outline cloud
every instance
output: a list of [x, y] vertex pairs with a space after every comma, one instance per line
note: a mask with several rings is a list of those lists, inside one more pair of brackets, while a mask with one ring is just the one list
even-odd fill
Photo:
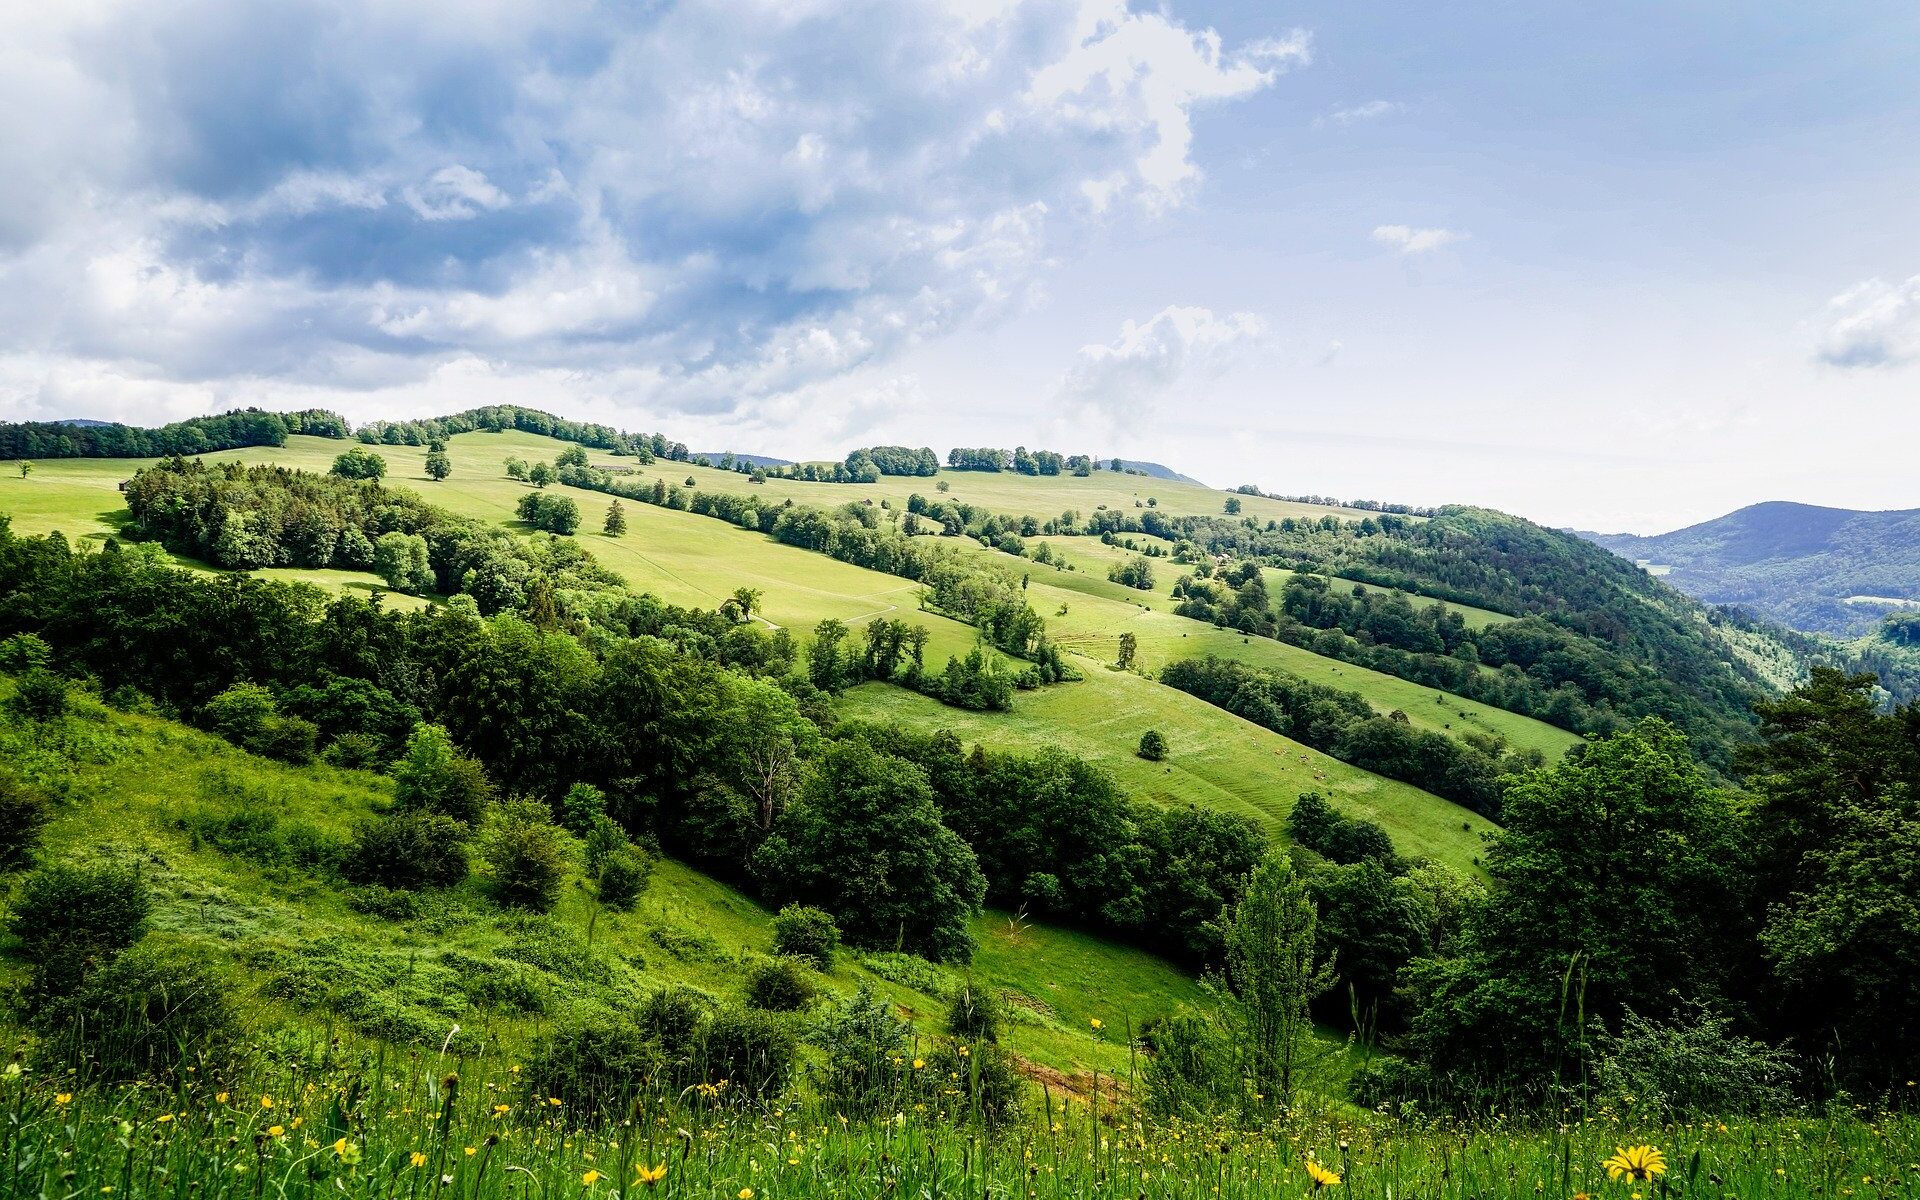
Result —
[[126, 0], [14, 7], [0, 23], [0, 413], [60, 412], [84, 394], [95, 416], [142, 415], [223, 396], [316, 395], [352, 412], [477, 372], [545, 394], [564, 380], [587, 402], [690, 414], [734, 414], [890, 359], [909, 345], [1027, 309], [1044, 286], [1059, 252], [1119, 208], [1152, 215], [1186, 202], [1204, 177], [1193, 157], [1194, 114], [1256, 93], [1310, 59], [1310, 39], [1298, 30], [1234, 45], [1161, 11], [1132, 12], [1122, 0], [696, 0], [668, 6], [561, 0], [548, 4], [300, 0], [264, 8], [241, 0], [192, 0], [162, 11]]
[[1401, 103], [1380, 99], [1375, 99], [1359, 104], [1335, 108], [1315, 120], [1316, 125], [1332, 125], [1342, 127], [1382, 118], [1402, 111], [1404, 107]]
[[1220, 316], [1205, 308], [1169, 306], [1144, 323], [1126, 322], [1114, 342], [1084, 345], [1059, 386], [1057, 399], [1066, 415], [1074, 421], [1100, 425], [1104, 429], [1137, 429], [1147, 422], [1168, 397], [1214, 377], [1231, 365], [1241, 350], [1265, 337], [1266, 325], [1257, 315], [1243, 312]]
[[1863, 282], [1829, 301], [1830, 320], [1817, 353], [1818, 360], [1840, 368], [1876, 368], [1902, 365], [1920, 360], [1920, 274], [1893, 285], [1877, 278]]
[[1374, 241], [1409, 255], [1426, 253], [1464, 239], [1469, 235], [1462, 232], [1441, 228], [1418, 228], [1405, 225], [1380, 225], [1373, 230], [1371, 236]]

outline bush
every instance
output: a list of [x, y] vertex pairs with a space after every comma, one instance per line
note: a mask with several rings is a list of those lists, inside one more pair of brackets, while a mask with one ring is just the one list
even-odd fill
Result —
[[19, 633], [0, 641], [0, 672], [11, 674], [21, 674], [33, 669], [47, 666], [51, 658], [51, 649], [43, 639], [32, 633]]
[[478, 823], [494, 793], [479, 763], [458, 753], [448, 732], [439, 725], [422, 723], [414, 728], [401, 758], [393, 767], [395, 801], [401, 808], [427, 810], [470, 825]]
[[644, 1035], [659, 1047], [669, 1060], [687, 1066], [691, 1064], [698, 1049], [700, 1032], [714, 1004], [705, 993], [683, 986], [671, 986], [658, 989], [648, 995], [635, 1015], [635, 1023]]
[[865, 985], [821, 1022], [812, 1039], [824, 1053], [824, 1061], [815, 1067], [814, 1084], [818, 1096], [832, 1111], [850, 1118], [864, 1118], [893, 1109], [905, 1093], [908, 1050], [908, 1027], [894, 1015], [889, 1005], [875, 996], [869, 985]]
[[68, 686], [63, 677], [44, 667], [33, 667], [18, 677], [15, 693], [9, 707], [22, 718], [37, 722], [47, 722], [64, 717], [68, 707]]
[[467, 876], [468, 864], [465, 846], [468, 829], [444, 814], [403, 810], [358, 826], [354, 834], [354, 843], [343, 865], [344, 874], [354, 882], [406, 890], [455, 886]]
[[303, 718], [280, 715], [272, 693], [262, 685], [240, 682], [210, 699], [201, 710], [201, 720], [206, 727], [226, 740], [252, 753], [302, 765], [313, 760], [318, 734], [317, 726]]
[[59, 1022], [58, 1035], [76, 1062], [86, 1061], [109, 1079], [176, 1078], [191, 1070], [203, 1078], [220, 1070], [237, 1040], [239, 1023], [224, 980], [207, 965], [203, 951], [150, 941], [128, 949], [89, 976], [69, 1003], [48, 1011], [42, 1023]]
[[0, 870], [11, 870], [24, 864], [29, 858], [49, 817], [47, 797], [44, 793], [7, 772], [0, 771]]
[[773, 958], [756, 963], [748, 972], [746, 987], [746, 1000], [749, 1006], [761, 1010], [781, 1012], [801, 1011], [811, 1004], [817, 993], [814, 985], [798, 962], [790, 958]]
[[993, 1130], [1011, 1125], [1019, 1116], [1024, 1084], [1011, 1054], [996, 1044], [988, 1044], [942, 1045], [927, 1055], [924, 1068], [913, 1075], [927, 1107], [955, 1121], [978, 1121]]
[[254, 747], [249, 748], [264, 756], [295, 765], [304, 765], [312, 762], [315, 757], [319, 731], [317, 725], [303, 718], [283, 715], [272, 722]]
[[1233, 1050], [1214, 1023], [1201, 1015], [1182, 1013], [1149, 1023], [1142, 1031], [1142, 1040], [1148, 1052], [1144, 1071], [1148, 1110], [1161, 1118], [1199, 1119], [1223, 1112], [1242, 1104], [1243, 1097]]
[[334, 766], [347, 769], [374, 769], [380, 764], [382, 748], [380, 739], [372, 735], [359, 732], [348, 732], [340, 735], [327, 747], [322, 756], [326, 762]]
[[664, 1064], [662, 1051], [641, 1026], [623, 1017], [596, 1016], [557, 1030], [537, 1043], [528, 1060], [527, 1076], [535, 1095], [559, 1098], [573, 1114], [604, 1120], [625, 1116], [635, 1095], [647, 1089], [660, 1074]]
[[1668, 1023], [1654, 1023], [1628, 1011], [1618, 1035], [1600, 1037], [1596, 1080], [1600, 1094], [1622, 1112], [1629, 1106], [1638, 1117], [1664, 1122], [1687, 1121], [1706, 1116], [1767, 1115], [1784, 1111], [1794, 1103], [1789, 1084], [1798, 1072], [1791, 1052], [1732, 1032], [1730, 1019], [1694, 1003]]
[[727, 1006], [714, 1013], [701, 1036], [702, 1064], [709, 1082], [728, 1081], [730, 1092], [755, 1099], [768, 1099], [784, 1093], [792, 1077], [798, 1042], [790, 1023], [771, 1013]]
[[32, 991], [38, 1001], [71, 995], [91, 973], [143, 937], [152, 906], [147, 887], [135, 869], [108, 864], [88, 866], [59, 864], [40, 869], [26, 877], [15, 905], [10, 927], [20, 943], [19, 952], [34, 968]]
[[956, 1038], [968, 1043], [997, 1043], [1004, 1023], [1004, 1012], [1000, 1000], [991, 990], [979, 987], [970, 981], [956, 991], [950, 1002], [946, 1020], [948, 1031]]
[[498, 806], [488, 824], [481, 846], [481, 855], [491, 875], [495, 899], [504, 906], [545, 912], [557, 901], [565, 866], [560, 829], [550, 821], [548, 808], [538, 800], [517, 799]]
[[636, 848], [628, 847], [615, 850], [602, 858], [597, 877], [597, 896], [602, 904], [618, 911], [631, 911], [649, 883], [652, 861]]
[[606, 795], [600, 788], [588, 783], [574, 783], [560, 802], [560, 824], [576, 837], [587, 838], [606, 815]]
[[1137, 751], [1139, 757], [1148, 761], [1157, 762], [1164, 761], [1168, 754], [1168, 744], [1164, 736], [1157, 730], [1148, 730], [1141, 737]]
[[772, 922], [775, 954], [784, 957], [801, 957], [809, 959], [823, 972], [831, 970], [840, 941], [840, 931], [832, 915], [820, 908], [797, 904], [789, 904], [781, 909]]

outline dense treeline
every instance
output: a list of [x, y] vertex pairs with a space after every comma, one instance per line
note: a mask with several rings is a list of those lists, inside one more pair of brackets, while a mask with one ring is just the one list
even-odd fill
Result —
[[[1505, 824], [1485, 855], [1491, 890], [1465, 904], [1449, 949], [1399, 954], [1395, 1052], [1355, 1079], [1365, 1103], [1404, 1099], [1476, 1109], [1522, 1104], [1553, 1112], [1568, 1104], [1630, 1101], [1636, 1111], [1670, 1116], [1748, 1110], [1801, 1094], [1912, 1103], [1907, 1083], [1920, 1056], [1920, 993], [1909, 984], [1920, 964], [1920, 708], [1876, 712], [1872, 679], [1818, 668], [1806, 687], [1759, 708], [1760, 739], [1738, 755], [1751, 792], [1745, 797], [1712, 783], [1675, 727], [1654, 718], [1512, 782], [1505, 795]], [[1383, 946], [1412, 944], [1390, 909], [1373, 927]]]
[[[135, 535], [160, 542], [172, 551], [238, 570], [277, 566], [378, 570], [401, 590], [470, 594], [482, 614], [522, 610], [541, 586], [565, 605], [567, 596], [617, 590], [621, 582], [575, 542], [553, 537], [522, 538], [481, 521], [455, 516], [404, 490], [386, 488], [377, 482], [277, 468], [174, 458], [139, 471], [124, 486]], [[387, 570], [409, 546], [393, 539], [417, 539], [428, 575]]]
[[197, 417], [156, 428], [138, 428], [116, 423], [33, 422], [17, 423], [0, 422], [0, 459], [97, 457], [138, 458], [197, 454], [243, 447], [284, 445], [289, 434], [344, 438], [348, 435], [348, 423], [337, 414], [321, 410], [279, 413], [247, 408], [213, 416]]
[[1541, 764], [1540, 753], [1511, 754], [1498, 740], [1470, 733], [1457, 740], [1442, 733], [1414, 729], [1403, 712], [1379, 717], [1362, 695], [1312, 683], [1283, 672], [1210, 656], [1167, 664], [1159, 681], [1355, 766], [1420, 787], [1496, 820], [1501, 816], [1501, 775]]
[[[823, 739], [826, 711], [788, 634], [614, 590], [582, 596], [564, 617], [542, 587], [522, 610], [488, 619], [454, 605], [401, 614], [353, 597], [330, 600], [313, 587], [175, 570], [133, 546], [80, 554], [59, 537], [17, 538], [0, 526], [0, 638], [30, 633], [53, 669], [92, 678], [117, 704], [149, 704], [291, 759], [318, 753], [352, 764], [392, 762], [429, 721], [484, 770], [482, 789], [535, 798], [564, 819], [582, 783], [593, 786], [596, 806], [636, 840], [665, 847], [748, 885], [772, 902], [797, 901], [827, 906], [859, 944], [965, 958], [967, 919], [987, 895], [1026, 896], [1056, 912], [1174, 952], [1203, 952], [1222, 899], [1233, 896], [1255, 831], [1211, 814], [1133, 810], [1101, 773], [1073, 759], [995, 757], [962, 788], [943, 772], [952, 756], [908, 735], [860, 726]], [[480, 801], [465, 800], [439, 811], [397, 812], [392, 851], [373, 861], [460, 862], [457, 825]], [[1065, 813], [1075, 788], [1096, 790], [1113, 821], [1081, 829]], [[394, 878], [392, 886], [429, 886], [446, 876]], [[956, 824], [983, 838], [981, 855], [952, 829]]]
[[469, 410], [443, 417], [408, 421], [374, 421], [361, 426], [354, 435], [364, 444], [426, 446], [461, 433], [517, 431], [554, 438], [648, 462], [656, 460], [689, 461], [691, 456], [686, 446], [657, 434], [632, 434], [594, 423], [570, 420], [537, 410], [511, 405], [497, 405]]

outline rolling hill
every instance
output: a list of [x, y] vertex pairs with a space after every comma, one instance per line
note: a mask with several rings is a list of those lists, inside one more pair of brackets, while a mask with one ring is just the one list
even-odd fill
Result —
[[1777, 501], [1752, 505], [1718, 518], [1661, 535], [1581, 534], [1622, 556], [1661, 570], [1667, 583], [1709, 604], [1738, 605], [1797, 629], [1851, 638], [1871, 631], [1889, 611], [1920, 607], [1920, 509], [1872, 512]]

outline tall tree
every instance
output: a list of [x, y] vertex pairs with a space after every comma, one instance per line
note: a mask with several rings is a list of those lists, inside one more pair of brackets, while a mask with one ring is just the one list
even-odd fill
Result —
[[610, 537], [621, 537], [627, 532], [627, 521], [620, 500], [616, 499], [611, 502], [606, 513], [603, 528], [604, 533]]
[[1320, 958], [1316, 948], [1317, 912], [1305, 884], [1296, 877], [1285, 851], [1274, 849], [1257, 866], [1226, 930], [1226, 968], [1248, 1081], [1268, 1105], [1290, 1104], [1311, 1037], [1310, 1003], [1333, 983], [1332, 964]]

